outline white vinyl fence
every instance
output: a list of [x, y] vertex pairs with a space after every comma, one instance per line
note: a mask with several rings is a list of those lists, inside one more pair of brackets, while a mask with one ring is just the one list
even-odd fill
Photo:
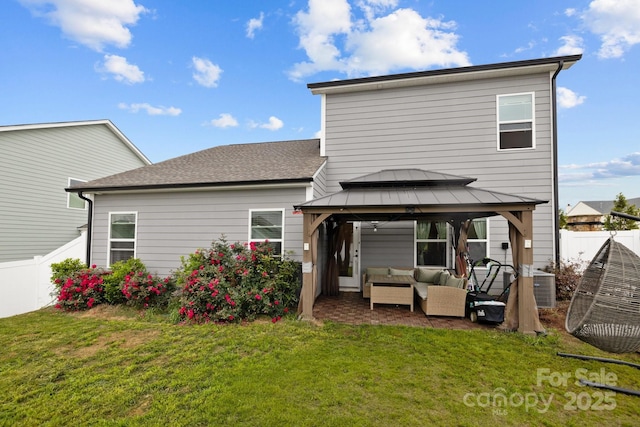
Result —
[[51, 294], [55, 289], [50, 280], [51, 274], [51, 264], [60, 262], [68, 258], [77, 258], [84, 261], [86, 257], [86, 232], [83, 231], [79, 237], [45, 256], [37, 256], [29, 260], [0, 263], [0, 318], [7, 317], [36, 310], [55, 303]]
[[[581, 232], [565, 230], [560, 230], [560, 256], [563, 261], [576, 262], [584, 262], [586, 267], [596, 254], [600, 248], [611, 236], [610, 231], [585, 231]], [[627, 231], [617, 231], [613, 237], [617, 242], [622, 244], [640, 256], [640, 230], [631, 230]]]

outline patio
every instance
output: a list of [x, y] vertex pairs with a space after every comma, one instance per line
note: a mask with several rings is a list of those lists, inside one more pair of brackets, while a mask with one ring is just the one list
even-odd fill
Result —
[[371, 311], [369, 300], [363, 298], [360, 292], [340, 292], [338, 296], [333, 297], [320, 295], [313, 306], [313, 317], [320, 321], [328, 321], [356, 325], [364, 324], [379, 325], [398, 325], [465, 330], [478, 329], [489, 329], [497, 327], [492, 325], [473, 323], [468, 319], [448, 317], [425, 316], [418, 306], [413, 313], [407, 305], [389, 305], [377, 304]]

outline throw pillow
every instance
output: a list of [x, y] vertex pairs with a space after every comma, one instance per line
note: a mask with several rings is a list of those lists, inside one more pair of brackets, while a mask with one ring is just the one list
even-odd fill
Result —
[[385, 267], [384, 268], [380, 267], [368, 267], [366, 270], [367, 275], [385, 275], [385, 276], [389, 274], [389, 269]]
[[452, 275], [450, 275], [447, 280], [446, 282], [446, 286], [448, 286], [463, 289], [464, 287], [464, 278], [458, 278]]
[[413, 269], [408, 270], [406, 269], [400, 269], [390, 268], [390, 275], [395, 276], [404, 276], [408, 275], [409, 276], [413, 276]]
[[449, 277], [451, 276], [449, 272], [445, 270], [441, 272], [441, 273], [438, 280], [438, 285], [446, 285], [446, 283]]
[[429, 283], [437, 283], [439, 277], [442, 270], [435, 269], [431, 268], [419, 267], [416, 270], [416, 279], [418, 282]]

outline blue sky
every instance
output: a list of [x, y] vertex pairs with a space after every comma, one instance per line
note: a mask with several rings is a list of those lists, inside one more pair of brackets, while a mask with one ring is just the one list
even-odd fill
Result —
[[452, 0], [244, 0], [240, 1], [110, 0], [5, 0], [1, 9], [0, 44], [0, 125], [103, 119], [110, 119], [153, 163], [222, 144], [315, 138], [320, 128], [320, 98], [311, 94], [305, 84], [346, 78], [511, 61], [582, 53], [584, 59], [558, 76], [559, 122], [560, 206], [584, 200], [613, 200], [620, 191], [628, 198], [640, 197], [640, 75], [640, 0], [532, 1], [495, 0], [491, 2]]

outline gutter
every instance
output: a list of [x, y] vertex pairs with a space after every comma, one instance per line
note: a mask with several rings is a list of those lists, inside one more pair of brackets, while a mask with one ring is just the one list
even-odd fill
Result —
[[87, 230], [86, 253], [86, 263], [87, 267], [91, 267], [91, 254], [92, 232], [92, 228], [93, 206], [93, 201], [85, 196], [81, 190], [77, 193], [80, 198], [88, 203], [88, 213]]
[[564, 60], [560, 60], [557, 69], [551, 78], [553, 122], [552, 136], [553, 142], [553, 166], [554, 206], [554, 213], [553, 217], [555, 256], [554, 261], [557, 269], [560, 265], [560, 241], [559, 218], [559, 206], [558, 163], [558, 139], [557, 120], [556, 79], [559, 73], [562, 69], [564, 65]]

